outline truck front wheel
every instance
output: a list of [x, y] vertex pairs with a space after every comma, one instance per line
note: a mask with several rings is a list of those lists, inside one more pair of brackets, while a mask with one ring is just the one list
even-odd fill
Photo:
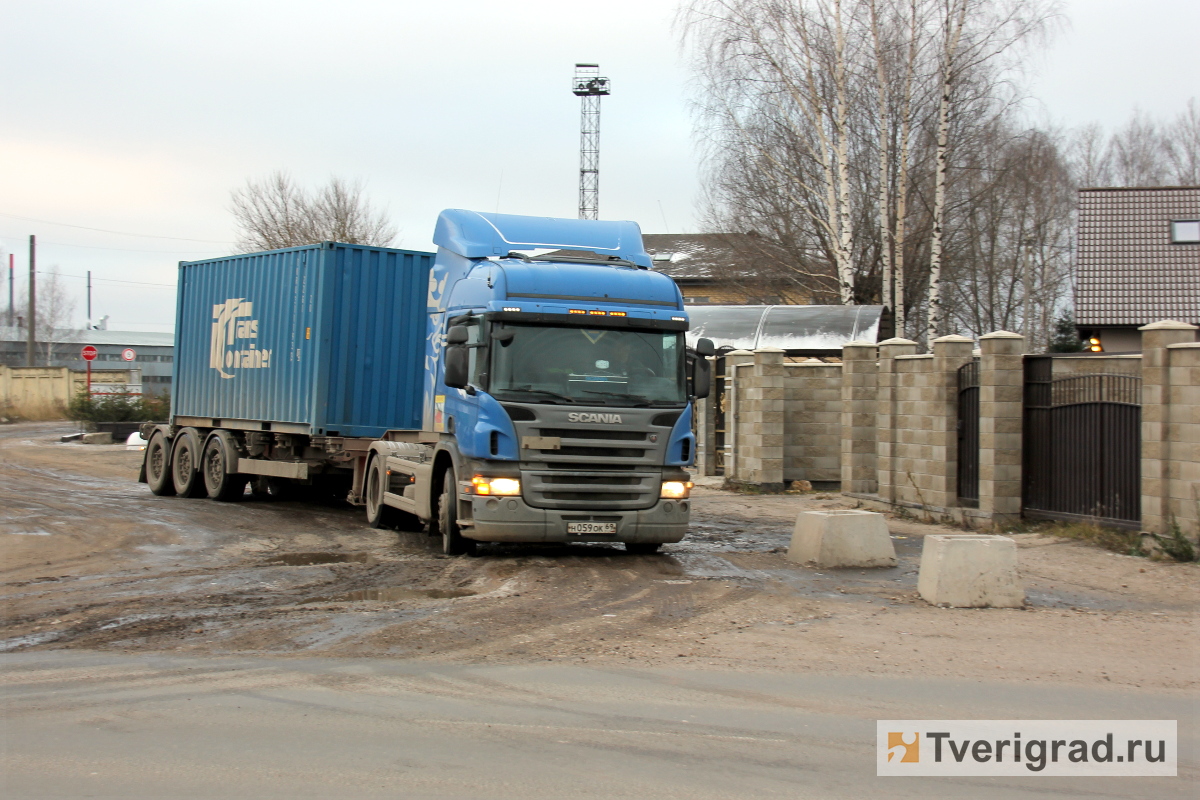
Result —
[[167, 496], [176, 494], [172, 478], [171, 461], [171, 453], [169, 444], [161, 431], [154, 431], [146, 448], [144, 462], [145, 466], [147, 482], [152, 493], [158, 496]]
[[394, 526], [395, 510], [384, 503], [384, 494], [387, 483], [386, 470], [383, 457], [376, 457], [372, 459], [367, 473], [365, 493], [365, 501], [368, 524], [374, 528], [389, 528]]
[[474, 540], [467, 539], [462, 536], [457, 519], [457, 507], [455, 475], [452, 469], [446, 471], [443, 476], [442, 489], [438, 503], [438, 527], [442, 537], [442, 549], [444, 554], [449, 555], [469, 554], [474, 552], [476, 544]]

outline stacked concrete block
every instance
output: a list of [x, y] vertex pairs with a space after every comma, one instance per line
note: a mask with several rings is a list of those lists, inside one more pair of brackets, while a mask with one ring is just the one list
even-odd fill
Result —
[[865, 493], [874, 493], [877, 489], [875, 432], [878, 402], [877, 369], [878, 347], [871, 342], [850, 342], [844, 346], [841, 400], [841, 491]]
[[788, 553], [788, 559], [801, 563], [810, 563], [822, 568], [871, 568], [896, 566], [895, 550], [882, 514], [858, 510], [807, 511], [798, 515]]
[[1175, 524], [1194, 540], [1200, 531], [1200, 401], [1200, 344], [1196, 343], [1197, 327], [1183, 322], [1161, 321], [1140, 328], [1143, 346], [1142, 423], [1142, 528], [1150, 533], [1169, 534]]
[[810, 360], [797, 363], [785, 363], [784, 481], [837, 482], [841, 481], [841, 456], [842, 364]]
[[784, 456], [785, 372], [783, 363], [784, 351], [777, 348], [763, 348], [754, 352], [749, 372], [739, 383], [737, 405], [737, 467], [736, 482], [757, 487], [765, 491], [781, 491], [785, 488], [783, 474]]
[[1024, 338], [1019, 334], [1001, 331], [981, 336], [980, 391], [980, 436], [979, 471], [980, 511], [996, 525], [1019, 520], [1022, 501], [1022, 451], [1024, 372], [1023, 362]]
[[900, 338], [892, 338], [880, 343], [877, 377], [877, 407], [875, 439], [877, 493], [885, 502], [894, 503], [898, 498], [896, 479], [896, 471], [899, 458], [899, 445], [897, 420], [900, 414], [901, 377], [897, 361], [898, 357], [916, 355], [917, 342]]
[[1020, 607], [1024, 605], [1024, 591], [1017, 572], [1016, 542], [1007, 537], [980, 535], [928, 535], [924, 539], [918, 579], [918, 591], [922, 598], [934, 605], [954, 607]]

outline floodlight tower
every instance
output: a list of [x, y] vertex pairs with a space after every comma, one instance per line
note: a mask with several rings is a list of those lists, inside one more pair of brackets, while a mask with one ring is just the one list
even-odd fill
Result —
[[579, 219], [598, 219], [598, 191], [600, 112], [600, 98], [610, 94], [609, 79], [599, 76], [599, 64], [577, 63], [572, 84], [572, 92], [581, 98], [579, 203]]

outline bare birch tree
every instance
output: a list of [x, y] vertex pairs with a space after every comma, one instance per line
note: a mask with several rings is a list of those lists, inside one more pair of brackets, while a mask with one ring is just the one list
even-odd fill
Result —
[[327, 241], [386, 246], [396, 238], [397, 230], [389, 220], [385, 211], [376, 210], [365, 196], [361, 182], [348, 182], [335, 176], [323, 187], [313, 193], [305, 192], [285, 171], [276, 171], [260, 181], [249, 180], [245, 186], [232, 192], [231, 209], [238, 227], [236, 246], [246, 252], [299, 246]]

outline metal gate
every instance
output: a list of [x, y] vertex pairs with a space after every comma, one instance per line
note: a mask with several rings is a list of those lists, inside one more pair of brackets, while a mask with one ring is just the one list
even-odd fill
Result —
[[1119, 527], [1136, 528], [1140, 525], [1141, 377], [1099, 373], [1053, 378], [1053, 356], [1025, 357], [1023, 513], [1026, 517], [1071, 520], [1090, 520]]
[[958, 369], [957, 439], [958, 443], [957, 480], [958, 505], [962, 507], [979, 508], [980, 398], [980, 362], [975, 360]]
[[714, 406], [713, 442], [710, 450], [714, 460], [714, 475], [725, 475], [727, 416], [727, 389], [726, 360], [725, 356], [719, 356], [714, 360], [712, 396], [711, 401]]

